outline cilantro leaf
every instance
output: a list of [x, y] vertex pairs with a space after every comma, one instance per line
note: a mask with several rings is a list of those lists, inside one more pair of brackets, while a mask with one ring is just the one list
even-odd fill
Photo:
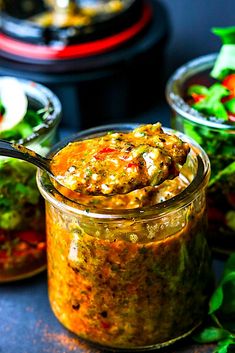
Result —
[[228, 116], [227, 112], [222, 102], [221, 101], [222, 98], [227, 96], [230, 94], [228, 89], [219, 83], [214, 83], [208, 90], [207, 96], [205, 98], [198, 102], [192, 105], [193, 108], [207, 115], [217, 117], [218, 119], [227, 120]]
[[211, 326], [211, 327], [204, 328], [202, 331], [197, 334], [193, 336], [194, 340], [199, 343], [207, 343], [216, 342], [223, 339], [228, 338], [230, 335], [230, 333], [226, 330], [222, 328], [214, 327]]
[[214, 292], [210, 300], [209, 305], [209, 314], [211, 314], [219, 309], [222, 304], [223, 300], [223, 290], [222, 286], [218, 286]]
[[206, 86], [200, 85], [191, 85], [188, 90], [188, 95], [192, 95], [193, 93], [201, 95], [205, 95], [205, 97], [208, 93], [208, 88]]
[[229, 27], [222, 28], [214, 27], [211, 29], [212, 33], [219, 36], [223, 44], [235, 44], [235, 26], [231, 26]]
[[230, 112], [234, 114], [235, 112], [235, 98], [233, 98], [224, 103], [225, 108]]
[[229, 353], [234, 352], [235, 344], [235, 324], [234, 320], [235, 314], [235, 253], [232, 253], [225, 264], [223, 273], [217, 287], [209, 301], [209, 319], [215, 324], [208, 327], [204, 327], [200, 332], [193, 336], [194, 340], [199, 343], [206, 343], [217, 342], [217, 346], [212, 353]]
[[[224, 295], [225, 285], [231, 284], [235, 283], [235, 269], [232, 271], [230, 271], [225, 274], [222, 278], [219, 285], [218, 286], [214, 292], [210, 300], [209, 305], [209, 314], [211, 314], [218, 310], [222, 306], [224, 298]], [[234, 295], [235, 287], [232, 295], [229, 291], [227, 285], [226, 290], [227, 297], [226, 300], [227, 307], [229, 303], [229, 309], [234, 311], [235, 313], [235, 299]]]
[[235, 26], [230, 26], [232, 27], [218, 28], [212, 28], [212, 31], [214, 34], [219, 36], [223, 44], [221, 48], [218, 56], [212, 71], [211, 76], [217, 79], [221, 80], [226, 76], [235, 70], [235, 63], [234, 59], [235, 51]]
[[229, 346], [233, 343], [234, 343], [234, 341], [232, 337], [230, 338], [228, 338], [219, 342], [218, 345], [214, 351], [214, 353], [227, 353], [228, 351]]
[[230, 175], [235, 174], [235, 161], [231, 163], [228, 166], [221, 170], [212, 178], [211, 179], [209, 183], [209, 187], [210, 187], [219, 181]]

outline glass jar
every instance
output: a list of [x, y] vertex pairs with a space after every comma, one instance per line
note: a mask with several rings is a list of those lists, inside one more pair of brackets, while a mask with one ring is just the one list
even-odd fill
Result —
[[[188, 335], [200, 324], [207, 310], [207, 303], [212, 287], [212, 277], [210, 255], [205, 235], [206, 229], [205, 194], [210, 172], [209, 160], [203, 150], [191, 140], [182, 135], [191, 145], [191, 151], [186, 163], [181, 172], [180, 178], [187, 180], [189, 185], [184, 191], [173, 198], [153, 206], [131, 209], [101, 209], [94, 206], [87, 206], [71, 200], [61, 194], [53, 187], [47, 174], [38, 169], [37, 180], [39, 189], [46, 201], [46, 214], [48, 261], [48, 275], [49, 297], [52, 310], [62, 324], [80, 337], [99, 346], [113, 349], [141, 350], [160, 348]], [[127, 131], [135, 127], [131, 125], [112, 125], [91, 129], [77, 135], [74, 139], [96, 137], [111, 131]], [[70, 138], [54, 147], [55, 152], [69, 142]]]
[[200, 84], [209, 86], [215, 81], [209, 76], [216, 60], [217, 54], [212, 54], [195, 59], [185, 64], [176, 71], [169, 80], [167, 85], [166, 92], [167, 99], [172, 111], [171, 123], [172, 127], [186, 134], [198, 142], [208, 154], [211, 164], [211, 177], [208, 189], [208, 220], [209, 218], [208, 235], [209, 241], [214, 250], [218, 252], [228, 253], [235, 250], [234, 240], [235, 236], [235, 148], [235, 123], [230, 121], [226, 122], [222, 121], [207, 119], [197, 111], [189, 106], [185, 101], [187, 89], [191, 84]]
[[[22, 279], [33, 275], [45, 269], [46, 265], [45, 213], [44, 208], [44, 203], [41, 197], [36, 184], [36, 168], [27, 162], [11, 158], [4, 157], [0, 157], [0, 282], [4, 282]], [[60, 119], [61, 111], [61, 106], [56, 96], [47, 88], [32, 81], [18, 80], [22, 87], [26, 95], [28, 102], [28, 108], [31, 111], [43, 110], [43, 122], [33, 129], [33, 133], [20, 140], [16, 141], [43, 155], [47, 154], [55, 140], [57, 127]], [[6, 77], [0, 77], [0, 87], [4, 84]]]

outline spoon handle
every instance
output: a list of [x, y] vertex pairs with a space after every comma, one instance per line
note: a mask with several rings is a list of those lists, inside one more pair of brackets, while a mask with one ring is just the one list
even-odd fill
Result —
[[33, 151], [20, 144], [17, 144], [9, 142], [5, 140], [0, 139], [0, 155], [2, 156], [11, 157], [19, 159], [24, 160], [35, 165], [41, 169], [45, 169], [47, 171], [51, 174], [50, 167], [50, 159], [45, 158]]

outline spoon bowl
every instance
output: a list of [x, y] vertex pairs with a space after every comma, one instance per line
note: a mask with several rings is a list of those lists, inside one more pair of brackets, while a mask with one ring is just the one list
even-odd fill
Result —
[[141, 125], [130, 132], [125, 134], [114, 131], [110, 131], [109, 133], [93, 139], [78, 139], [65, 145], [49, 158], [44, 157], [27, 148], [23, 145], [0, 140], [0, 154], [10, 157], [22, 159], [35, 165], [41, 169], [47, 172], [59, 188], [62, 187], [76, 195], [107, 196], [126, 194], [138, 189], [141, 189], [148, 186], [154, 188], [162, 183], [166, 180], [170, 180], [178, 176], [190, 150], [189, 144], [182, 141], [177, 135], [164, 133], [160, 123], [153, 124]]

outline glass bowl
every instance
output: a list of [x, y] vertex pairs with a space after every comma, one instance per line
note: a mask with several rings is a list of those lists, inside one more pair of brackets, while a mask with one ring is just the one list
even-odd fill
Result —
[[235, 181], [235, 155], [234, 151], [235, 141], [235, 123], [231, 122], [222, 122], [212, 118], [208, 119], [200, 113], [188, 105], [185, 101], [186, 92], [188, 87], [193, 84], [200, 84], [208, 86], [215, 81], [209, 76], [217, 57], [217, 54], [212, 54], [194, 59], [181, 67], [175, 72], [169, 80], [166, 89], [166, 96], [172, 111], [171, 123], [172, 127], [184, 133], [192, 138], [201, 145], [208, 155], [211, 163], [211, 177], [209, 184], [207, 197], [208, 203], [208, 217], [209, 221], [208, 232], [209, 242], [215, 251], [225, 253], [229, 253], [235, 250]]
[[[180, 133], [182, 139], [190, 142], [191, 150], [186, 163], [181, 172], [180, 178], [188, 181], [188, 186], [181, 193], [166, 201], [150, 206], [131, 209], [102, 209], [70, 200], [61, 194], [53, 186], [47, 174], [38, 169], [37, 180], [39, 189], [46, 202], [46, 214], [48, 257], [48, 280], [50, 304], [55, 315], [62, 324], [80, 337], [100, 347], [113, 350], [140, 351], [155, 349], [168, 345], [190, 334], [202, 321], [207, 311], [208, 298], [212, 288], [212, 278], [210, 254], [206, 238], [206, 207], [205, 194], [210, 172], [209, 160], [204, 151], [190, 139]], [[69, 142], [103, 135], [109, 131], [129, 131], [137, 126], [133, 124], [123, 125], [119, 124], [93, 128], [69, 138], [54, 146], [51, 156]], [[163, 129], [171, 133], [171, 129]]]
[[[46, 267], [46, 253], [45, 220], [44, 203], [37, 188], [35, 175], [37, 169], [32, 165], [24, 161], [6, 157], [0, 157], [0, 282], [4, 282], [22, 279], [33, 275], [45, 269]], [[59, 101], [55, 95], [47, 88], [32, 81], [18, 80], [24, 91], [27, 97], [28, 103], [28, 109], [35, 112], [44, 109], [43, 122], [32, 130], [33, 132], [21, 139], [16, 141], [45, 156], [56, 139], [56, 132], [61, 114], [61, 106]], [[0, 87], [4, 84], [6, 77], [0, 77]]]

